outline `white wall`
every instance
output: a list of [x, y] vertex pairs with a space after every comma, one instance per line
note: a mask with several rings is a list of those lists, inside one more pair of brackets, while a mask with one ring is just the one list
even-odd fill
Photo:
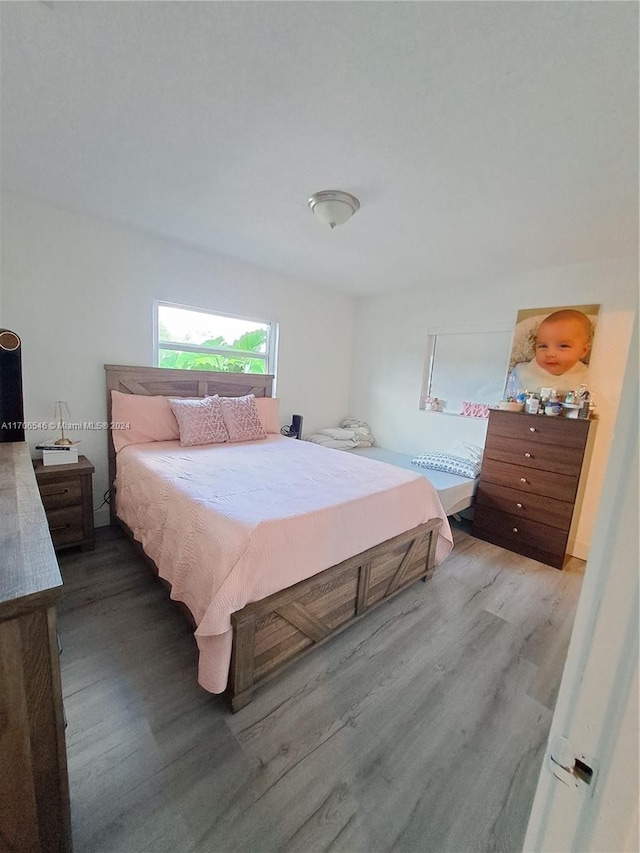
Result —
[[[430, 327], [472, 326], [513, 321], [519, 307], [599, 302], [601, 308], [590, 373], [600, 417], [583, 505], [569, 542], [571, 551], [585, 558], [607, 458], [637, 295], [638, 269], [635, 259], [526, 273], [500, 280], [467, 282], [458, 287], [433, 286], [427, 291], [409, 291], [358, 299], [324, 289], [317, 289], [277, 274], [103, 221], [5, 194], [2, 198], [2, 325], [16, 330], [23, 339], [25, 418], [32, 421], [50, 420], [56, 398], [69, 401], [73, 421], [99, 421], [105, 418], [104, 363], [152, 364], [152, 301], [159, 298], [231, 313], [276, 319], [280, 324], [278, 386], [283, 424], [294, 411], [304, 414], [306, 432], [339, 422], [347, 413], [368, 421], [381, 445], [404, 452], [452, 448], [458, 440], [483, 443], [486, 422], [421, 412], [418, 408], [426, 351], [426, 330]], [[96, 506], [106, 487], [106, 435], [87, 431], [82, 434], [82, 448], [96, 466]], [[28, 431], [27, 438], [32, 447], [45, 436], [44, 432]]]
[[635, 311], [637, 305], [638, 259], [625, 259], [606, 263], [582, 265], [524, 273], [500, 280], [483, 280], [429, 287], [429, 292], [415, 290], [362, 298], [358, 302], [350, 411], [370, 424], [379, 444], [401, 452], [412, 453], [427, 450], [452, 450], [460, 439], [483, 445], [487, 422], [420, 411], [418, 407], [426, 355], [428, 327], [462, 327], [477, 328], [496, 323], [514, 323], [518, 309], [536, 306], [597, 303], [601, 305], [590, 368], [590, 383], [596, 401], [599, 418], [583, 503], [570, 535], [569, 552], [586, 559], [596, 508], [606, 465]]
[[[73, 421], [105, 421], [106, 415], [104, 364], [153, 365], [153, 299], [167, 300], [224, 312], [278, 321], [280, 330], [277, 384], [282, 423], [289, 423], [292, 412], [303, 413], [305, 432], [338, 423], [347, 413], [349, 369], [351, 363], [355, 300], [349, 296], [311, 286], [277, 274], [106, 222], [6, 194], [2, 196], [2, 250], [1, 263], [3, 323], [21, 336], [23, 344], [23, 378], [26, 421], [50, 421], [55, 399], [67, 400]], [[81, 449], [96, 466], [94, 503], [97, 507], [107, 486], [107, 438], [103, 432], [83, 431]], [[32, 448], [48, 434], [29, 429], [27, 439]], [[107, 523], [104, 511], [97, 518], [97, 523]]]

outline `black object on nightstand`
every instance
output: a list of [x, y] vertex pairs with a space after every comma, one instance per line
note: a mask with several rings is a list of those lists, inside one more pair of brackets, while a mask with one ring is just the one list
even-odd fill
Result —
[[79, 545], [84, 550], [92, 550], [94, 545], [93, 502], [92, 479], [94, 467], [85, 456], [80, 456], [77, 463], [60, 465], [44, 466], [41, 460], [33, 460], [34, 468], [39, 490], [44, 507], [52, 540], [56, 550]]
[[302, 415], [292, 414], [292, 425], [282, 427], [281, 434], [285, 436], [300, 439], [302, 438], [302, 431], [303, 419]]

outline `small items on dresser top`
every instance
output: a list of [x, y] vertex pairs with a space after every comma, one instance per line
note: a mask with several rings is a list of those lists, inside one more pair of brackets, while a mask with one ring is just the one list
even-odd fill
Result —
[[563, 416], [573, 419], [582, 419], [586, 420], [595, 417], [595, 405], [590, 393], [585, 385], [580, 385], [577, 390], [559, 394], [555, 388], [540, 388], [533, 392], [526, 390], [520, 390], [514, 395], [498, 403], [495, 408], [506, 411], [517, 412], [523, 411], [529, 414], [539, 414], [549, 416]]

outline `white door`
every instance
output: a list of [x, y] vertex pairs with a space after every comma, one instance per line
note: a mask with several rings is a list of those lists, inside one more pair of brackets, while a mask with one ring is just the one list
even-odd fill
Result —
[[621, 400], [591, 548], [560, 690], [523, 850], [538, 853], [636, 853], [640, 848], [638, 831], [638, 497], [638, 333], [636, 320]]

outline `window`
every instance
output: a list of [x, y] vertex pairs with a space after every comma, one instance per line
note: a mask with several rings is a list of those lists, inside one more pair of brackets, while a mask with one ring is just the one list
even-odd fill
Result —
[[168, 303], [156, 302], [156, 339], [155, 343], [156, 363], [158, 367], [252, 373], [275, 373], [276, 323], [215, 313], [203, 310]]
[[474, 329], [441, 329], [428, 331], [428, 354], [420, 408], [425, 410], [427, 398], [439, 398], [439, 410], [447, 414], [461, 414], [463, 401], [492, 405], [502, 399], [513, 325], [497, 323], [488, 328]]

